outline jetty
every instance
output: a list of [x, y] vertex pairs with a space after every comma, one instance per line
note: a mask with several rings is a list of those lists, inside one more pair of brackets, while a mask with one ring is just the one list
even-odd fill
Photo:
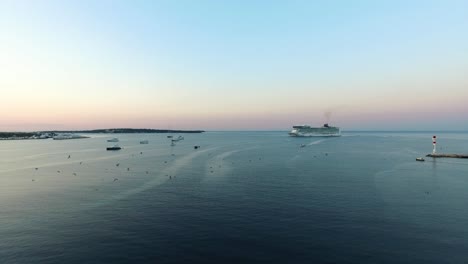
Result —
[[432, 138], [433, 150], [431, 154], [427, 154], [426, 157], [439, 158], [468, 158], [468, 154], [451, 154], [437, 153], [436, 150], [436, 141], [437, 137], [434, 135]]
[[434, 153], [430, 154], [427, 154], [426, 157], [439, 158], [467, 158], [468, 160], [468, 154], [451, 154]]

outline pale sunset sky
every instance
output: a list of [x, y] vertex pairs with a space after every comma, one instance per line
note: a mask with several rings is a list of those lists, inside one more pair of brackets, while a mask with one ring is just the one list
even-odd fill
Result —
[[0, 0], [0, 131], [66, 129], [86, 129], [115, 127], [225, 130], [288, 130], [295, 124], [322, 125], [329, 118], [330, 123], [346, 130], [468, 130], [468, 1], [268, 1], [242, 0], [230, 1], [180, 0], [126, 1], [82, 0], [76, 1]]

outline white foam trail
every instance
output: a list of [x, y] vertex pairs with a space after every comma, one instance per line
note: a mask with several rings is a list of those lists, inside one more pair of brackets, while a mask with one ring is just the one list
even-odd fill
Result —
[[205, 170], [205, 175], [212, 175], [214, 172], [217, 176], [221, 176], [225, 174], [232, 169], [229, 163], [225, 162], [224, 160], [228, 157], [235, 153], [239, 152], [254, 149], [258, 147], [249, 147], [251, 148], [247, 148], [234, 150], [224, 152], [215, 156], [206, 163]]
[[37, 158], [48, 157], [56, 155], [61, 155], [66, 156], [71, 154], [72, 155], [77, 153], [81, 153], [86, 152], [86, 153], [103, 151], [102, 150], [101, 148], [91, 148], [89, 149], [77, 150], [65, 152], [64, 151], [58, 152], [48, 152], [22, 156], [10, 159], [4, 159], [1, 161], [6, 163], [11, 162], [17, 162], [19, 161], [24, 162], [28, 160], [32, 160]]
[[319, 139], [321, 140], [317, 140], [312, 142], [308, 144], [307, 145], [307, 146], [316, 145], [321, 143], [325, 141], [327, 139]]
[[[107, 156], [101, 156], [89, 158], [78, 159], [74, 157], [71, 159], [67, 159], [63, 161], [59, 161], [30, 165], [21, 167], [17, 166], [13, 168], [7, 169], [0, 169], [0, 173], [14, 172], [18, 171], [27, 170], [31, 170], [37, 167], [42, 169], [47, 168], [75, 164], [81, 162], [85, 164], [93, 163], [97, 163], [98, 161], [102, 161], [115, 159], [118, 160], [125, 157], [125, 158], [129, 157], [133, 155], [139, 155], [140, 151], [134, 152], [127, 152], [111, 153]], [[157, 156], [164, 155], [158, 152], [161, 150], [155, 149], [144, 150], [147, 158], [149, 153], [155, 152], [160, 155], [154, 155]], [[66, 152], [59, 152], [65, 157], [68, 153]], [[79, 152], [84, 152], [83, 150]], [[69, 153], [74, 154], [72, 152]], [[101, 149], [98, 150], [102, 151]]]
[[91, 163], [95, 163], [96, 161], [107, 160], [123, 157], [127, 156], [130, 154], [126, 153], [124, 154], [120, 154], [107, 156], [97, 157], [89, 159], [80, 159], [61, 161], [45, 163], [39, 164], [40, 165], [27, 166], [12, 168], [10, 169], [0, 170], [0, 173], [11, 172], [19, 171], [24, 170], [30, 170], [35, 168], [36, 167], [42, 168], [57, 167], [57, 166], [75, 164], [81, 162]]
[[117, 200], [120, 200], [136, 194], [140, 193], [153, 187], [164, 183], [170, 179], [166, 175], [174, 176], [181, 168], [189, 163], [196, 157], [205, 152], [213, 150], [217, 148], [211, 148], [209, 149], [199, 150], [175, 160], [172, 165], [162, 170], [155, 179], [153, 179], [136, 188], [130, 189], [114, 195], [109, 198], [97, 203], [92, 204], [87, 208], [93, 208], [102, 206], [107, 205]]

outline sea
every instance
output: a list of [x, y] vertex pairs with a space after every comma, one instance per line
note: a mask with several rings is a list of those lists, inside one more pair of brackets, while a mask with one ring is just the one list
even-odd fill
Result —
[[[92, 134], [86, 139], [62, 140], [0, 140], [0, 263], [311, 263], [468, 263], [468, 159], [426, 158], [423, 163], [414, 160], [432, 152], [432, 132], [344, 132], [340, 138], [290, 138], [286, 131], [210, 132], [198, 134], [180, 134], [185, 138], [172, 146], [167, 134]], [[436, 132], [439, 153], [468, 153], [468, 132]], [[114, 145], [106, 140], [115, 137], [119, 138], [120, 151], [106, 151], [106, 147]], [[140, 144], [140, 140], [148, 140], [148, 144]]]

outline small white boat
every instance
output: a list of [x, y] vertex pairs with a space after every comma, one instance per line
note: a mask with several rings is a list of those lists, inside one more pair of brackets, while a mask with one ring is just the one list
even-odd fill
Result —
[[415, 161], [425, 161], [425, 159], [421, 157], [419, 157], [415, 159], [417, 160]]
[[113, 139], [108, 139], [107, 142], [119, 142], [119, 139], [117, 138], [111, 138]]
[[140, 141], [140, 144], [147, 144], [150, 142], [147, 140], [144, 140]]

